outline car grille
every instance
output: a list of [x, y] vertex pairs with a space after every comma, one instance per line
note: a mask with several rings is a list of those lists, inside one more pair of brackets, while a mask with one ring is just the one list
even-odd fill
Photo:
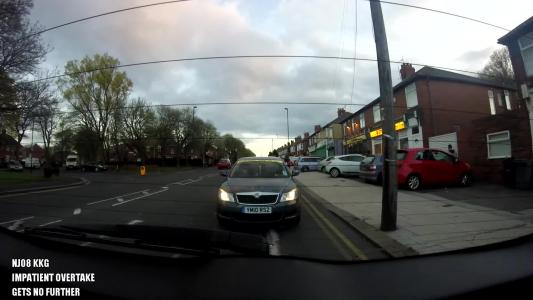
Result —
[[272, 204], [276, 202], [278, 197], [278, 194], [274, 194], [260, 195], [259, 197], [255, 197], [255, 195], [251, 194], [237, 194], [237, 200], [239, 203], [248, 204]]

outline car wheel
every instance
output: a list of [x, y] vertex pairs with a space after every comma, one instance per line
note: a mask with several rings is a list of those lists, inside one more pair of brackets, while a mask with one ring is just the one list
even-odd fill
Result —
[[460, 178], [460, 182], [459, 182], [461, 186], [465, 187], [470, 185], [472, 180], [472, 178], [470, 174], [468, 173], [463, 173]]
[[421, 185], [421, 180], [419, 176], [414, 174], [410, 175], [409, 175], [406, 181], [407, 184], [406, 185], [408, 189], [414, 191], [419, 189]]
[[380, 173], [377, 175], [376, 182], [378, 185], [381, 185], [383, 181], [383, 177], [382, 173]]
[[340, 173], [339, 169], [335, 168], [332, 168], [329, 173], [330, 173], [331, 177], [335, 178], [339, 176], [340, 174]]
[[308, 167], [303, 167], [302, 170], [302, 172], [306, 172], [310, 170], [309, 169]]

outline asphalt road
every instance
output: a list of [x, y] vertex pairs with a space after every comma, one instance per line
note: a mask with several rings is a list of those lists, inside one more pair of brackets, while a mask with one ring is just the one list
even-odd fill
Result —
[[[217, 191], [220, 184], [225, 180], [214, 168], [163, 173], [149, 173], [144, 178], [132, 173], [117, 173], [112, 171], [101, 173], [87, 173], [71, 172], [68, 176], [79, 176], [88, 180], [88, 184], [72, 188], [15, 195], [0, 196], [0, 226], [21, 228], [25, 226], [45, 226], [67, 224], [138, 224], [187, 227], [210, 229], [226, 229], [219, 226], [215, 214]], [[287, 228], [276, 226], [264, 227], [248, 226], [232, 227], [231, 230], [249, 232], [265, 236], [271, 245], [271, 255], [286, 255], [333, 260], [359, 260], [385, 258], [386, 254], [369, 242], [365, 238], [323, 207], [309, 195], [302, 194], [302, 218], [299, 225]]]

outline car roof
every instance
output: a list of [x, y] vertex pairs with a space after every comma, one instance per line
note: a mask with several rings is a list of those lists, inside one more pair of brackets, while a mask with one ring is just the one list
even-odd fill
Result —
[[243, 158], [239, 158], [238, 161], [258, 161], [256, 160], [269, 161], [281, 162], [283, 161], [281, 158], [273, 157], [241, 157]]

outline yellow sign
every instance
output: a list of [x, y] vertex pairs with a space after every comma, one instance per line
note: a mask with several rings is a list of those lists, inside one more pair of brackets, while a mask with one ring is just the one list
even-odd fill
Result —
[[382, 129], [380, 128], [376, 130], [370, 132], [370, 137], [373, 138], [377, 137], [382, 135]]
[[345, 145], [349, 145], [353, 144], [366, 140], [366, 136], [363, 134], [356, 136], [351, 138], [346, 141], [345, 140]]
[[143, 164], [143, 166], [140, 166], [140, 176], [145, 176], [146, 174], [146, 168]]
[[395, 130], [398, 131], [405, 129], [405, 123], [402, 121], [398, 121], [400, 122], [396, 122], [395, 125]]
[[[382, 129], [383, 128], [380, 128], [370, 132], [370, 137], [373, 138], [381, 136], [383, 134]], [[398, 131], [405, 129], [405, 123], [402, 121], [400, 121], [395, 123], [395, 130]]]

